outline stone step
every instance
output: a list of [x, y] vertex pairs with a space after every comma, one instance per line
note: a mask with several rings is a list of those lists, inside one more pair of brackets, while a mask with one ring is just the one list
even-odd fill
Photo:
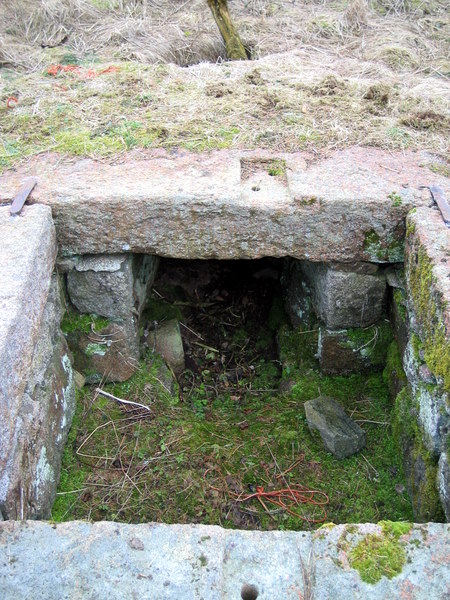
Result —
[[[267, 532], [227, 530], [215, 526], [146, 524], [128, 525], [109, 522], [70, 522], [56, 525], [44, 522], [0, 522], [0, 586], [2, 597], [9, 600], [115, 599], [164, 600], [286, 600], [299, 598], [361, 600], [400, 598], [439, 600], [449, 596], [450, 585], [448, 525], [435, 523], [407, 526], [405, 535], [389, 535], [375, 524], [326, 526], [314, 532]], [[358, 550], [369, 555], [369, 568], [362, 572], [363, 577], [374, 582], [366, 582], [352, 565]]]

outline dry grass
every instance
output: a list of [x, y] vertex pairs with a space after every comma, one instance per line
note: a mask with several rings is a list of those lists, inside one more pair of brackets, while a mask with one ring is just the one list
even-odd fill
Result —
[[[0, 6], [0, 61], [6, 68], [0, 70], [0, 112], [3, 149], [0, 143], [0, 167], [8, 167], [33, 154], [49, 150], [78, 155], [107, 156], [131, 148], [182, 147], [197, 151], [229, 147], [263, 147], [284, 151], [332, 149], [353, 144], [375, 145], [387, 148], [420, 148], [439, 153], [446, 152], [448, 135], [448, 26], [442, 1], [358, 0], [332, 2], [279, 0], [230, 0], [230, 8], [245, 43], [251, 48], [255, 61], [236, 63], [224, 63], [223, 46], [204, 0], [181, 1], [123, 0], [4, 0]], [[103, 65], [116, 64], [120, 71], [84, 81], [71, 72], [52, 78], [45, 73], [51, 63], [75, 63], [100, 70]], [[426, 126], [415, 115], [434, 114], [432, 125]], [[11, 109], [6, 109], [6, 99], [12, 95], [20, 101]]]

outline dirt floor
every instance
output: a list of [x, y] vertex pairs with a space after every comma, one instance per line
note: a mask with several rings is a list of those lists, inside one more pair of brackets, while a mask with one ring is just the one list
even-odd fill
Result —
[[389, 149], [423, 149], [445, 157], [450, 129], [449, 111], [448, 54], [449, 24], [444, 1], [396, 0], [309, 1], [281, 0], [230, 0], [230, 11], [253, 60], [227, 63], [221, 40], [205, 0], [154, 2], [150, 0], [4, 0], [0, 6], [0, 170], [11, 167], [33, 155], [53, 151], [65, 157], [86, 156], [118, 160], [127, 150], [164, 148], [171, 152], [260, 147], [280, 151], [306, 150], [316, 154], [355, 144], [380, 146]]
[[[284, 310], [279, 279], [282, 261], [266, 259], [258, 261], [163, 261], [145, 315], [142, 332], [145, 354], [139, 372], [124, 384], [106, 385], [101, 388], [121, 399], [142, 403], [151, 410], [127, 406], [98, 395], [93, 388], [83, 387], [63, 462], [60, 488], [52, 516], [56, 520], [84, 519], [140, 522], [205, 523], [252, 529], [311, 529], [326, 521], [341, 522], [375, 522], [383, 519], [412, 520], [411, 506], [405, 489], [401, 462], [390, 427], [392, 404], [382, 372], [340, 377], [321, 376], [314, 354], [317, 343], [317, 329], [293, 332]], [[337, 461], [308, 429], [303, 403], [321, 394], [334, 396], [366, 432], [367, 447], [355, 456]], [[187, 368], [173, 387], [167, 369], [153, 353], [148, 332], [159, 323], [172, 318], [180, 319]], [[260, 488], [275, 495], [259, 499], [253, 495]]]

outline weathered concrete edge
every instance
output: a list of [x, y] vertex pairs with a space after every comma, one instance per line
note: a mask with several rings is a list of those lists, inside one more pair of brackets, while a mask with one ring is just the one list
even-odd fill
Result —
[[266, 532], [225, 530], [217, 526], [147, 524], [129, 525], [106, 522], [93, 523], [71, 522], [56, 525], [44, 522], [0, 522], [0, 587], [8, 600], [51, 600], [89, 598], [157, 600], [236, 600], [245, 584], [257, 586], [259, 600], [294, 600], [306, 596], [308, 584], [315, 600], [327, 600], [331, 598], [362, 599], [408, 598], [434, 600], [445, 597], [450, 590], [450, 573], [448, 569], [449, 525], [433, 523], [416, 525], [400, 540], [407, 557], [401, 573], [389, 580], [384, 576], [375, 584], [364, 583], [357, 571], [349, 566], [349, 549], [368, 536], [382, 534], [381, 527], [375, 524], [325, 527], [315, 532]]

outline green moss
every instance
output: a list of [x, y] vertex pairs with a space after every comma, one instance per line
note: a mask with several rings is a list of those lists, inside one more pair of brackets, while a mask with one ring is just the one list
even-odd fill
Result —
[[402, 202], [402, 197], [397, 193], [394, 192], [388, 195], [388, 199], [391, 200], [393, 206], [396, 207], [401, 206]]
[[410, 295], [415, 316], [421, 330], [421, 338], [423, 345], [424, 359], [433, 374], [442, 379], [445, 391], [450, 392], [450, 341], [447, 337], [443, 317], [445, 310], [445, 303], [436, 291], [435, 280], [433, 273], [433, 266], [424, 247], [413, 239], [413, 232], [408, 233], [411, 248], [408, 254], [408, 272]]
[[365, 233], [363, 245], [364, 249], [370, 260], [377, 262], [402, 262], [404, 255], [404, 239], [398, 239], [392, 234], [387, 235], [385, 241], [383, 241], [377, 232], [373, 228]]
[[426, 165], [431, 171], [440, 175], [442, 175], [448, 178], [450, 178], [450, 167], [446, 164], [435, 162], [430, 164]]
[[373, 366], [380, 366], [385, 364], [387, 349], [393, 338], [392, 330], [389, 323], [386, 321], [376, 325], [366, 328], [352, 328], [345, 331], [345, 335], [343, 340], [339, 342], [340, 346], [347, 348], [351, 348], [354, 352], [357, 352]]
[[385, 368], [383, 372], [383, 377], [389, 388], [391, 397], [395, 398], [401, 389], [405, 387], [407, 383], [407, 379], [403, 367], [400, 353], [397, 342], [393, 340], [388, 348]]
[[442, 508], [436, 484], [437, 474], [437, 459], [426, 447], [423, 441], [423, 434], [418, 421], [418, 407], [411, 394], [409, 388], [405, 387], [397, 396], [394, 409], [392, 429], [399, 451], [403, 457], [408, 489], [412, 501], [414, 512], [414, 518], [418, 521], [443, 521]]
[[297, 200], [298, 204], [302, 205], [303, 206], [309, 206], [313, 205], [318, 202], [318, 198], [314, 196], [310, 196], [312, 197], [304, 197]]
[[275, 159], [270, 161], [267, 165], [267, 171], [270, 176], [279, 177], [284, 177], [286, 174], [286, 161], [283, 159]]
[[401, 572], [406, 561], [406, 554], [404, 543], [400, 540], [401, 536], [409, 533], [412, 527], [411, 523], [401, 522], [382, 521], [379, 524], [383, 531], [379, 534], [370, 534], [365, 536], [349, 553], [349, 562], [352, 567], [359, 571], [362, 580], [370, 584], [374, 584], [381, 580], [383, 576], [391, 579]]
[[404, 292], [399, 288], [395, 288], [393, 294], [393, 300], [395, 304], [398, 314], [403, 323], [406, 321], [407, 312]]
[[78, 313], [72, 310], [65, 311], [65, 313], [61, 323], [61, 330], [66, 334], [74, 332], [78, 332], [87, 334], [92, 332], [93, 329], [98, 332], [107, 327], [110, 323], [108, 319], [91, 314], [84, 314]]
[[182, 318], [181, 308], [175, 304], [167, 302], [163, 299], [152, 296], [148, 300], [145, 307], [143, 317], [149, 321], [155, 321], [159, 322], [167, 320], [176, 319], [180, 321]]

